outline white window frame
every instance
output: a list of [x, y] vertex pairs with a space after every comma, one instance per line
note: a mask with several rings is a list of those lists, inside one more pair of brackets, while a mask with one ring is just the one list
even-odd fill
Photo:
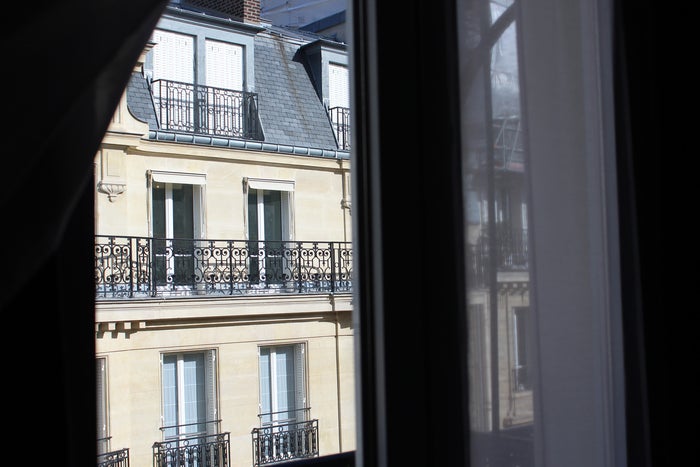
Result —
[[[296, 342], [294, 343], [282, 343], [270, 345], [260, 345], [258, 348], [258, 365], [259, 373], [258, 377], [259, 387], [259, 414], [261, 427], [276, 426], [280, 424], [305, 421], [309, 407], [308, 402], [308, 384], [307, 377], [308, 371], [307, 344], [304, 342]], [[278, 371], [276, 363], [276, 350], [282, 347], [292, 347], [294, 351], [295, 410], [295, 415], [292, 419], [280, 420], [276, 417], [279, 410], [277, 399], [277, 377]], [[260, 367], [261, 351], [264, 349], [269, 350], [270, 380], [270, 411], [263, 413], [262, 386], [262, 373], [260, 373]], [[263, 415], [270, 415], [271, 420], [267, 422], [263, 422]], [[301, 407], [296, 407], [296, 405], [301, 405]]]
[[[164, 357], [175, 355], [176, 359], [177, 403], [178, 420], [176, 426], [185, 425], [187, 413], [185, 409], [187, 402], [184, 392], [183, 356], [188, 355], [198, 354], [203, 356], [204, 366], [204, 387], [206, 402], [206, 420], [195, 423], [206, 423], [204, 434], [218, 434], [219, 426], [218, 416], [219, 412], [218, 377], [218, 353], [216, 349], [208, 349], [204, 350], [190, 350], [178, 352], [162, 352], [160, 357], [161, 381], [161, 427], [165, 427], [165, 409], [164, 388], [165, 378], [163, 374], [164, 366]], [[184, 433], [167, 436], [166, 429], [162, 431], [164, 440], [174, 439], [179, 440], [186, 438], [191, 435], [186, 428]]]

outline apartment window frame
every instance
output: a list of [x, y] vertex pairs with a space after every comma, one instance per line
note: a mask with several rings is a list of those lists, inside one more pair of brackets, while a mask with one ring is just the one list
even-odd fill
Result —
[[[258, 362], [259, 408], [258, 413], [260, 428], [273, 428], [286, 423], [295, 423], [308, 421], [310, 414], [308, 372], [308, 342], [297, 342], [265, 344], [258, 345]], [[294, 408], [290, 410], [279, 410], [279, 394], [272, 394], [277, 387], [278, 363], [276, 359], [277, 349], [291, 348], [293, 357], [294, 387]], [[264, 378], [262, 366], [262, 352], [265, 350], [269, 351], [268, 357], [269, 375], [264, 377], [270, 378], [268, 394], [270, 411], [264, 412], [265, 407], [263, 382]], [[281, 413], [288, 413], [293, 411], [296, 415], [285, 420], [280, 420], [276, 417]], [[265, 419], [266, 415], [269, 419]]]
[[[459, 54], [455, 54], [458, 32], [454, 20], [466, 2], [405, 2], [400, 10], [373, 0], [354, 0], [350, 20], [353, 30], [353, 174], [355, 201], [353, 234], [359, 286], [354, 300], [359, 328], [357, 343], [358, 465], [470, 465], [468, 390], [463, 260], [441, 263], [441, 305], [435, 308], [433, 295], [415, 287], [405, 295], [405, 277], [390, 272], [410, 270], [413, 283], [430, 284], [435, 270], [413, 257], [410, 264], [390, 252], [409, 250], [441, 231], [440, 249], [464, 259], [464, 244], [460, 141], [454, 129], [460, 125], [461, 87]], [[515, 2], [519, 37], [530, 151], [538, 153], [538, 163], [529, 165], [530, 206], [527, 225], [534, 258], [531, 307], [537, 309], [536, 330], [535, 430], [534, 465], [626, 466], [625, 412], [618, 246], [611, 31], [612, 14], [610, 1], [560, 3], [550, 0]], [[421, 182], [408, 191], [387, 190], [400, 158], [402, 179]], [[399, 38], [379, 27], [386, 18], [417, 29]], [[416, 206], [418, 213], [392, 225], [388, 215], [399, 205]], [[421, 439], [421, 445], [402, 450], [402, 439]], [[401, 104], [407, 94], [416, 98], [414, 111]], [[574, 223], [560, 222], [572, 213], [587, 213]], [[402, 70], [400, 92], [389, 77]], [[422, 403], [417, 413], [405, 410], [414, 399]], [[412, 135], [411, 145], [395, 146], [407, 134]], [[567, 281], [578, 270], [586, 281]], [[574, 423], [577, 427], [577, 437], [564, 428]], [[559, 91], [564, 100], [553, 101], [553, 91]], [[409, 344], [417, 340], [422, 343], [414, 351]], [[403, 116], [400, 122], [391, 120], [398, 112]], [[452, 417], [441, 416], [448, 406]], [[401, 238], [411, 231], [410, 242]], [[555, 371], [565, 366], [565, 376]], [[569, 171], [567, 163], [581, 170]]]
[[[162, 434], [163, 441], [183, 441], [193, 436], [218, 434], [220, 430], [220, 397], [218, 384], [219, 380], [218, 359], [218, 349], [209, 348], [207, 349], [191, 349], [175, 351], [164, 351], [160, 353], [161, 418], [160, 423]], [[183, 388], [185, 383], [184, 366], [184, 356], [201, 355], [203, 366], [202, 370], [204, 398], [204, 420], [188, 421], [187, 407], [192, 401], [188, 400]], [[167, 420], [166, 409], [167, 399], [165, 393], [166, 378], [165, 373], [165, 361], [166, 357], [175, 357], [175, 368], [174, 381], [176, 390], [175, 395], [176, 419], [174, 424]], [[192, 432], [189, 427], [195, 425], [204, 425], [204, 431]], [[175, 434], [168, 432], [174, 430]]]

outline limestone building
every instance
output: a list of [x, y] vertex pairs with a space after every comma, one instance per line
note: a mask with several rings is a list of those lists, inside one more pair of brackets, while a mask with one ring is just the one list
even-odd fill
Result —
[[259, 2], [179, 1], [167, 6], [138, 62], [95, 159], [95, 284], [98, 427], [98, 465], [162, 466], [187, 465], [251, 466], [355, 450], [350, 161], [347, 45], [321, 36], [274, 26], [261, 20]]

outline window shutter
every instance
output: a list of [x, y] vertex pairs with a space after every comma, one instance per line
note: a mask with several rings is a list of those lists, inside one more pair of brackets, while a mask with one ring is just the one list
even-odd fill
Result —
[[[205, 361], [205, 381], [207, 421], [211, 422], [218, 419], [217, 387], [216, 358], [216, 350], [213, 349], [206, 352]], [[218, 432], [218, 423], [207, 423], [207, 434], [214, 434]]]
[[[97, 410], [97, 438], [102, 439], [107, 438], [107, 422], [106, 399], [106, 383], [105, 360], [104, 358], [99, 358], [95, 361], [97, 365], [96, 370]], [[98, 453], [106, 451], [107, 442], [103, 440], [103, 442], [98, 443]]]
[[243, 47], [239, 45], [210, 40], [206, 40], [206, 84], [209, 86], [240, 91], [243, 90]]
[[305, 351], [305, 345], [301, 343], [294, 346], [295, 348], [295, 366], [295, 389], [296, 407], [299, 411], [296, 417], [298, 422], [306, 419], [306, 410], [299, 410], [307, 408], [305, 375], [306, 364]]
[[340, 107], [349, 108], [349, 91], [348, 70], [346, 66], [334, 64], [329, 64], [329, 108]]
[[163, 79], [187, 83], [194, 83], [194, 41], [193, 37], [161, 30], [156, 30], [153, 34], [153, 40], [156, 44], [153, 49], [153, 79]]

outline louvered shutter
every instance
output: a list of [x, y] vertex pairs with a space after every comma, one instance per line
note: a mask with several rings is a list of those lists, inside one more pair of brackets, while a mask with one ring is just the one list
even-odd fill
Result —
[[239, 91], [243, 90], [243, 47], [239, 45], [211, 40], [206, 40], [206, 84], [209, 86]]
[[[216, 351], [212, 349], [206, 352], [205, 359], [205, 381], [207, 421], [212, 422], [218, 419], [217, 396], [217, 384], [216, 361]], [[218, 423], [207, 423], [207, 434], [214, 434], [218, 432]]]
[[107, 430], [106, 390], [106, 385], [105, 358], [98, 358], [96, 362], [97, 366], [96, 371], [97, 409], [97, 439], [101, 441], [98, 442], [98, 454], [108, 451]]
[[349, 91], [348, 70], [346, 66], [334, 64], [329, 64], [329, 108], [339, 107], [348, 108], [349, 106]]
[[306, 416], [306, 410], [307, 405], [306, 394], [306, 379], [305, 372], [306, 368], [305, 345], [302, 343], [294, 345], [294, 356], [295, 360], [294, 364], [295, 374], [295, 408], [297, 409], [296, 420], [301, 421], [305, 420]]
[[194, 37], [161, 30], [156, 30], [153, 34], [153, 39], [156, 44], [153, 49], [153, 78], [182, 82], [191, 84], [194, 83]]

